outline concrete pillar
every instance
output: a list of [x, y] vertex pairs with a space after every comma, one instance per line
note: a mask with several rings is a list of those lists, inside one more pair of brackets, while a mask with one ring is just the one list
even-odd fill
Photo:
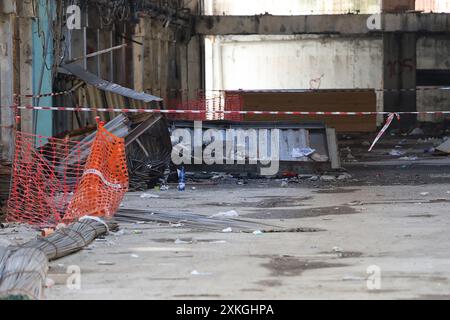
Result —
[[188, 81], [189, 99], [196, 99], [196, 93], [203, 88], [203, 67], [202, 69], [203, 61], [203, 37], [198, 35], [192, 37], [187, 47], [187, 73]]
[[[18, 22], [18, 40], [19, 52], [18, 56], [19, 62], [20, 94], [24, 95], [33, 95], [33, 49], [32, 45], [33, 41], [32, 29], [34, 13], [32, 2], [19, 1], [21, 2], [17, 2]], [[33, 133], [33, 110], [21, 110], [21, 128], [23, 132]], [[33, 99], [22, 96], [19, 102], [23, 105], [33, 105]]]
[[203, 62], [202, 56], [203, 44], [202, 45], [203, 37], [199, 36], [193, 36], [187, 44], [182, 44], [180, 47], [180, 58], [181, 80], [182, 95], [183, 101], [196, 99], [198, 91], [203, 89], [203, 70], [202, 66]]
[[[384, 110], [390, 112], [398, 111], [403, 112], [413, 112], [417, 110], [416, 105], [416, 90], [399, 91], [403, 89], [416, 89], [416, 49], [417, 35], [412, 33], [383, 33], [384, 59], [383, 57], [384, 66], [383, 77], [384, 89], [395, 89], [391, 91], [384, 92]], [[414, 116], [402, 116], [401, 126], [407, 126], [417, 118]]]
[[[12, 15], [0, 13], [0, 106], [11, 106], [15, 103], [13, 97], [14, 83], [13, 56], [13, 32], [14, 28]], [[4, 107], [0, 110], [1, 118], [1, 143], [2, 147], [1, 156], [5, 159], [12, 159], [13, 143], [12, 127], [14, 119], [14, 113], [12, 109]]]

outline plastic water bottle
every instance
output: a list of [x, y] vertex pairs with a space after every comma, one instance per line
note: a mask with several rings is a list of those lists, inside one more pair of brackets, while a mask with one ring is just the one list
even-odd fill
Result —
[[182, 168], [176, 171], [178, 171], [179, 184], [178, 185], [178, 191], [182, 192], [185, 191], [186, 186], [185, 183], [185, 171], [184, 167], [180, 167]]

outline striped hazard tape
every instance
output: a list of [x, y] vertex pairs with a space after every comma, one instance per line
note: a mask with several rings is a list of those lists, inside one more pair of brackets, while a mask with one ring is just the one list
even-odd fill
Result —
[[385, 124], [381, 130], [378, 134], [368, 151], [371, 152], [377, 143], [381, 138], [390, 126], [394, 119], [397, 118], [397, 120], [400, 120], [400, 115], [397, 113], [390, 113], [388, 117]]
[[305, 116], [364, 116], [387, 115], [394, 113], [400, 115], [410, 114], [411, 115], [450, 115], [450, 111], [428, 111], [406, 112], [339, 112], [325, 112], [317, 111], [313, 112], [307, 111], [237, 111], [215, 110], [181, 110], [169, 109], [165, 110], [157, 109], [139, 109], [117, 108], [99, 108], [77, 107], [56, 107], [34, 106], [10, 106], [10, 108], [16, 109], [58, 111], [83, 112], [106, 112], [129, 113], [148, 113], [171, 114], [213, 114], [236, 115], [282, 115]]
[[375, 139], [369, 150], [372, 151], [375, 146], [390, 126], [395, 118], [400, 119], [401, 115], [450, 115], [450, 111], [428, 111], [406, 112], [322, 112], [318, 111], [314, 112], [298, 111], [235, 111], [213, 110], [171, 110], [149, 109], [138, 109], [104, 108], [71, 107], [51, 107], [29, 106], [17, 106], [10, 106], [15, 109], [59, 111], [86, 112], [106, 112], [129, 113], [142, 113], [165, 114], [210, 114], [233, 115], [279, 115], [302, 116], [372, 116], [383, 115], [388, 117], [385, 124]]

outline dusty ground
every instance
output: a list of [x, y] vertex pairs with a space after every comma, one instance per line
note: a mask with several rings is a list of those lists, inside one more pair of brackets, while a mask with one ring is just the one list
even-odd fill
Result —
[[[234, 210], [241, 214], [239, 218], [266, 224], [261, 229], [271, 229], [270, 225], [280, 227], [286, 230], [304, 228], [299, 230], [317, 232], [291, 232], [254, 234], [214, 232], [152, 223], [121, 224], [122, 232], [99, 240], [81, 252], [52, 263], [49, 277], [57, 283], [46, 292], [49, 299], [450, 299], [450, 218], [448, 203], [450, 199], [450, 158], [428, 158], [404, 163], [386, 156], [382, 145], [378, 150], [378, 158], [368, 162], [347, 163], [346, 167], [353, 177], [348, 180], [328, 182], [303, 180], [293, 181], [285, 188], [281, 187], [281, 181], [256, 180], [240, 186], [232, 182], [189, 188], [183, 194], [172, 189], [167, 192], [148, 191], [159, 198], [141, 198], [141, 193], [127, 194], [123, 209], [130, 208], [177, 213], [196, 213], [208, 216], [220, 212]], [[73, 265], [79, 266], [81, 271], [81, 290], [72, 290], [66, 287], [67, 268]], [[20, 228], [16, 234], [6, 229], [0, 231], [0, 241], [20, 243], [35, 235]], [[369, 290], [367, 280], [373, 280], [367, 269], [374, 266], [380, 270], [381, 287], [377, 290]]]
[[[125, 207], [143, 207], [172, 212], [188, 211], [210, 215], [220, 211], [235, 210], [241, 214], [241, 218], [250, 217], [262, 222], [288, 228], [306, 227], [319, 228], [325, 231], [312, 233], [279, 233], [258, 235], [246, 234], [200, 232], [165, 226], [134, 224], [123, 225], [124, 235], [108, 236], [105, 241], [98, 241], [87, 250], [54, 263], [52, 273], [59, 273], [70, 265], [80, 265], [82, 273], [82, 290], [68, 290], [63, 283], [64, 277], [58, 276], [61, 283], [47, 291], [49, 299], [179, 299], [190, 298], [251, 299], [354, 299], [450, 298], [450, 233], [450, 218], [448, 207], [450, 184], [434, 184], [423, 186], [367, 186], [333, 189], [305, 188], [298, 185], [287, 188], [267, 188], [263, 185], [201, 187], [183, 194], [173, 191], [158, 193], [159, 199], [141, 199], [138, 194], [128, 194]], [[367, 290], [367, 268], [373, 265], [379, 266], [381, 273], [381, 290]], [[180, 238], [188, 244], [175, 244]], [[100, 260], [112, 265], [99, 265]]]

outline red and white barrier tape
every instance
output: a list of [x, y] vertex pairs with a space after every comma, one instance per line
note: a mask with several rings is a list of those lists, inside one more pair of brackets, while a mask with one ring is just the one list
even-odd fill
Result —
[[[82, 112], [105, 112], [128, 113], [149, 113], [172, 114], [213, 114], [236, 115], [282, 115], [305, 116], [364, 116], [387, 115], [391, 115], [393, 112], [328, 112], [290, 111], [235, 111], [213, 110], [180, 110], [170, 109], [166, 110], [154, 109], [139, 109], [117, 108], [100, 108], [78, 107], [56, 107], [34, 106], [9, 106], [13, 109], [30, 110], [59, 111]], [[415, 112], [394, 112], [395, 114], [402, 115], [406, 114], [415, 115], [450, 115], [450, 111], [419, 111]]]
[[48, 107], [26, 106], [11, 106], [10, 108], [16, 109], [35, 110], [58, 111], [89, 112], [106, 112], [129, 113], [142, 113], [165, 114], [211, 114], [234, 115], [281, 115], [304, 116], [365, 116], [388, 115], [388, 117], [384, 126], [375, 139], [368, 152], [372, 151], [376, 144], [381, 138], [390, 126], [396, 116], [399, 121], [401, 115], [450, 115], [450, 111], [428, 111], [406, 112], [314, 112], [292, 111], [229, 111], [213, 110], [209, 111], [203, 110], [170, 110], [148, 109], [129, 109], [107, 108], [68, 107]]
[[396, 116], [398, 121], [399, 119], [400, 121], [400, 117], [399, 113], [390, 113], [388, 117], [385, 124], [375, 139], [368, 151], [371, 152], [377, 143], [381, 138], [387, 130], [395, 118]]

